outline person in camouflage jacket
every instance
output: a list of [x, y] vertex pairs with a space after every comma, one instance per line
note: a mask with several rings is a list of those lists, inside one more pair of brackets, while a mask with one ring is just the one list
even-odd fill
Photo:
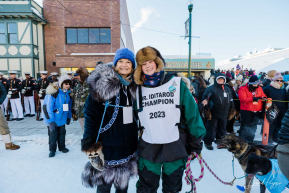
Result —
[[86, 81], [86, 80], [89, 75], [89, 73], [86, 68], [82, 67], [81, 67], [75, 72], [80, 75], [78, 76], [80, 77], [77, 81], [77, 83], [73, 90], [73, 94], [72, 95], [73, 99], [72, 110], [73, 115], [72, 116], [74, 121], [79, 120], [80, 126], [81, 124], [82, 131], [84, 131], [84, 119], [85, 121], [84, 115], [84, 111], [83, 113], [85, 102], [89, 94], [89, 87]]

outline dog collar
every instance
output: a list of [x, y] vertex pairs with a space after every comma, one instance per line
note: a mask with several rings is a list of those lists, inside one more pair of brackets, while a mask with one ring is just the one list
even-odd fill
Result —
[[243, 158], [247, 155], [251, 148], [251, 146], [249, 146], [244, 154], [243, 154], [238, 158], [239, 162], [241, 162]]

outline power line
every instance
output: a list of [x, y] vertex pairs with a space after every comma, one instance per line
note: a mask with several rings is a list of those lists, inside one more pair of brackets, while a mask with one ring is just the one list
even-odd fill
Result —
[[[99, 17], [91, 16], [91, 15], [78, 12], [73, 12], [69, 10], [64, 6], [61, 4], [65, 9], [66, 11], [67, 9], [70, 13], [74, 14], [78, 14], [88, 16], [94, 18], [101, 19], [99, 20], [109, 21], [111, 23], [123, 25], [137, 28], [146, 30], [160, 33], [171, 35], [181, 36], [183, 35], [173, 33], [167, 32], [156, 30], [140, 27], [128, 24], [123, 23], [121, 22], [105, 19]], [[63, 10], [64, 10], [64, 9], [54, 6], [50, 5], [46, 5], [48, 6]]]

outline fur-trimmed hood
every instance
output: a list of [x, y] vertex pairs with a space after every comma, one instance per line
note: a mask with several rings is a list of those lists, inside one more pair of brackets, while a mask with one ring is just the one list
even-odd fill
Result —
[[[113, 64], [110, 63], [106, 64], [98, 65], [95, 69], [87, 79], [87, 84], [89, 85], [90, 89], [90, 94], [93, 99], [99, 102], [109, 100], [118, 95], [122, 85], [121, 82], [113, 68]], [[128, 87], [132, 97], [135, 99], [136, 93], [136, 87], [133, 82], [129, 87]]]
[[[58, 82], [53, 82], [53, 83], [49, 85], [46, 89], [46, 95], [53, 95], [60, 91], [63, 92], [62, 89], [59, 89], [58, 84]], [[71, 90], [68, 90], [67, 92], [71, 97]], [[54, 97], [57, 96], [56, 94]]]
[[53, 82], [53, 83], [49, 85], [46, 89], [46, 94], [48, 95], [52, 95], [56, 93], [59, 89], [58, 84], [58, 82]]

